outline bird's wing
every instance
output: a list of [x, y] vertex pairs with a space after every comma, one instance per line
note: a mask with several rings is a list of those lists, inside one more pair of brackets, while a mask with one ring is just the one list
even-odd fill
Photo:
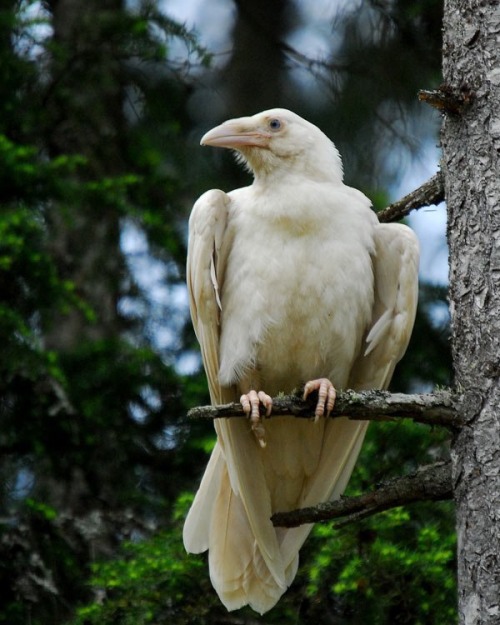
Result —
[[375, 229], [375, 252], [373, 261], [375, 294], [372, 322], [366, 337], [366, 349], [355, 362], [349, 381], [349, 386], [357, 390], [378, 388], [382, 389], [387, 388], [397, 363], [402, 357], [407, 347], [413, 327], [416, 311], [418, 295], [418, 276], [419, 248], [418, 239], [411, 229], [402, 224], [379, 224]]
[[213, 404], [223, 403], [224, 397], [218, 380], [219, 364], [219, 327], [221, 307], [220, 296], [223, 281], [226, 258], [231, 242], [227, 233], [228, 213], [231, 200], [228, 195], [219, 190], [210, 190], [201, 196], [193, 207], [189, 222], [189, 237], [187, 261], [187, 282], [191, 315], [196, 335], [199, 342], [210, 393]]
[[[231, 201], [228, 195], [219, 190], [211, 190], [202, 195], [194, 205], [189, 222], [189, 237], [186, 274], [190, 309], [193, 325], [200, 347], [212, 403], [219, 404], [235, 399], [232, 389], [222, 388], [218, 381], [219, 363], [219, 344], [221, 305], [220, 297], [224, 276], [226, 257], [231, 245], [231, 236], [227, 233], [228, 215]], [[183, 539], [187, 552], [200, 553], [210, 548], [212, 554], [223, 554], [222, 559], [230, 564], [223, 570], [232, 570], [231, 560], [234, 546], [226, 529], [227, 523], [242, 524], [240, 509], [228, 482], [228, 475], [225, 456], [218, 441], [213, 450], [202, 480], [184, 524]], [[218, 588], [224, 587], [224, 583], [219, 580], [221, 565], [212, 556], [211, 563], [214, 585]], [[224, 589], [231, 595], [233, 583], [229, 573]], [[229, 536], [226, 546], [221, 544], [225, 536]], [[246, 567], [240, 563], [237, 569]]]
[[[286, 588], [281, 555], [275, 531], [269, 520], [272, 513], [270, 497], [263, 470], [252, 471], [257, 447], [255, 438], [250, 435], [247, 420], [233, 419], [220, 419], [215, 424], [219, 439], [184, 527], [184, 542], [189, 551], [199, 551], [207, 548], [207, 538], [217, 536], [218, 547], [211, 551], [225, 561], [229, 556], [232, 531], [228, 524], [232, 518], [234, 527], [241, 526], [241, 511], [245, 508], [256, 543], [261, 547], [262, 555], [273, 577], [282, 589]], [[223, 289], [225, 264], [232, 244], [228, 218], [231, 202], [231, 198], [220, 190], [211, 190], [200, 197], [193, 207], [189, 223], [189, 239], [187, 265], [187, 280], [192, 320], [200, 346], [212, 402], [216, 404], [234, 400], [234, 390], [219, 385], [219, 324], [221, 313], [220, 293]], [[229, 576], [225, 583], [218, 583], [219, 590], [229, 591], [232, 584]], [[219, 497], [212, 489], [213, 482], [219, 485]], [[231, 481], [231, 494], [224, 493]], [[212, 569], [217, 570], [217, 564], [213, 560]], [[211, 527], [215, 530], [209, 534], [205, 533]], [[224, 571], [230, 571], [231, 567], [225, 566]], [[239, 549], [242, 556], [243, 544]]]
[[[184, 543], [189, 552], [200, 552], [209, 548], [211, 574], [216, 588], [228, 607], [235, 608], [240, 600], [236, 587], [251, 579], [256, 568], [254, 561], [255, 543], [260, 546], [265, 564], [263, 578], [271, 572], [270, 588], [280, 587], [280, 595], [286, 587], [281, 554], [275, 530], [268, 520], [272, 513], [270, 495], [263, 470], [251, 471], [252, 465], [260, 461], [255, 455], [258, 450], [256, 440], [250, 433], [247, 421], [238, 419], [220, 419], [215, 424], [219, 438], [184, 526]], [[221, 191], [213, 190], [203, 194], [193, 207], [189, 223], [189, 239], [187, 265], [187, 281], [192, 321], [200, 346], [212, 402], [216, 404], [236, 399], [233, 389], [221, 386], [219, 382], [219, 346], [221, 307], [220, 294], [223, 288], [225, 264], [232, 244], [228, 218], [231, 202], [230, 197]], [[238, 562], [234, 561], [235, 540], [238, 535]], [[249, 470], [234, 470], [245, 466]]]

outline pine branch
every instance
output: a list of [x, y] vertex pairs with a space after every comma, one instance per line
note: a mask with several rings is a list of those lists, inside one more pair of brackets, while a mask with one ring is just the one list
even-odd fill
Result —
[[[456, 400], [450, 391], [443, 390], [430, 394], [416, 394], [408, 395], [383, 391], [367, 391], [357, 392], [351, 390], [338, 393], [334, 409], [330, 418], [345, 416], [353, 420], [394, 421], [407, 418], [419, 423], [455, 428], [461, 426], [462, 422], [455, 407]], [[316, 399], [313, 393], [306, 401], [298, 394], [274, 397], [271, 418], [285, 415], [299, 418], [313, 418], [316, 404]], [[246, 416], [239, 402], [224, 405], [196, 407], [188, 411], [188, 418], [194, 419], [201, 418], [208, 419], [242, 417]]]
[[452, 498], [451, 462], [439, 462], [434, 464], [421, 467], [414, 473], [406, 476], [395, 478], [383, 484], [373, 491], [354, 497], [343, 497], [338, 500], [288, 512], [274, 514], [271, 518], [273, 525], [281, 527], [296, 527], [302, 524], [329, 521], [339, 518], [343, 519], [334, 527], [340, 527], [386, 510], [411, 503], [427, 500], [438, 501]]
[[401, 199], [395, 202], [385, 209], [377, 213], [379, 221], [383, 223], [397, 221], [405, 217], [413, 210], [442, 202], [445, 198], [444, 193], [443, 173], [439, 172], [425, 183]]

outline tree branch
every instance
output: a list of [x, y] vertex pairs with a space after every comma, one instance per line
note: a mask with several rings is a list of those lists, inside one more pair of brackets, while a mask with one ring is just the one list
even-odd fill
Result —
[[425, 102], [442, 113], [455, 116], [463, 114], [464, 110], [471, 105], [475, 98], [475, 94], [468, 86], [464, 85], [459, 89], [454, 88], [448, 85], [443, 84], [436, 90], [420, 90], [418, 93], [418, 98], [421, 102]]
[[294, 510], [289, 512], [274, 514], [271, 518], [273, 525], [283, 527], [296, 527], [302, 524], [329, 521], [339, 518], [344, 517], [335, 527], [340, 527], [386, 510], [418, 501], [429, 500], [438, 501], [452, 498], [451, 462], [439, 462], [434, 464], [421, 467], [414, 473], [388, 481], [375, 490], [355, 497], [342, 498], [338, 500], [319, 504], [317, 506]]
[[401, 199], [395, 202], [385, 209], [377, 213], [379, 221], [383, 223], [397, 221], [408, 215], [411, 211], [434, 204], [438, 204], [445, 199], [443, 174], [439, 172], [425, 183]]
[[[338, 393], [334, 409], [330, 417], [333, 418], [343, 416], [353, 420], [394, 421], [406, 418], [419, 423], [455, 428], [463, 424], [455, 407], [457, 400], [450, 391], [441, 390], [431, 394], [416, 394], [408, 395], [375, 390], [358, 392], [350, 390]], [[317, 399], [313, 395], [304, 401], [299, 394], [288, 395], [273, 398], [273, 410], [270, 418], [278, 416], [291, 416], [299, 418], [313, 418]], [[201, 418], [208, 419], [242, 417], [246, 416], [239, 402], [224, 405], [196, 407], [188, 411], [188, 418], [194, 419]]]

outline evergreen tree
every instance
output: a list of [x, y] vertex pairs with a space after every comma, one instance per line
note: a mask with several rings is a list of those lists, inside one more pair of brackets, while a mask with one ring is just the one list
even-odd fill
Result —
[[[145, 331], [146, 320], [138, 313], [146, 300], [121, 243], [126, 227], [147, 235], [149, 254], [157, 254], [165, 266], [170, 289], [181, 279], [184, 254], [180, 176], [168, 172], [183, 167], [182, 136], [188, 87], [167, 73], [168, 46], [175, 36], [187, 42], [200, 62], [206, 58], [189, 33], [147, 4], [138, 12], [126, 11], [121, 2], [61, 2], [49, 3], [35, 19], [29, 14], [34, 5], [13, 3], [1, 13], [2, 123], [0, 142], [1, 173], [0, 260], [2, 354], [0, 358], [2, 401], [0, 407], [2, 532], [1, 551], [3, 594], [0, 619], [10, 623], [59, 623], [69, 618], [75, 603], [89, 597], [86, 581], [91, 561], [111, 554], [124, 537], [145, 532], [158, 521], [167, 522], [172, 501], [196, 474], [196, 458], [202, 454], [182, 421], [186, 406], [205, 397], [195, 379], [184, 381], [174, 368], [177, 345], [160, 353]], [[153, 74], [144, 82], [145, 70]]]

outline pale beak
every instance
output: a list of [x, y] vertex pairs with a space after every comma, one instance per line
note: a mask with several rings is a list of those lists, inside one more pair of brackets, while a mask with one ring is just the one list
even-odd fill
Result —
[[200, 141], [201, 145], [205, 145], [235, 149], [247, 147], [258, 147], [263, 148], [268, 147], [270, 137], [270, 133], [251, 126], [253, 125], [249, 118], [241, 118], [239, 119], [229, 120], [207, 132]]

